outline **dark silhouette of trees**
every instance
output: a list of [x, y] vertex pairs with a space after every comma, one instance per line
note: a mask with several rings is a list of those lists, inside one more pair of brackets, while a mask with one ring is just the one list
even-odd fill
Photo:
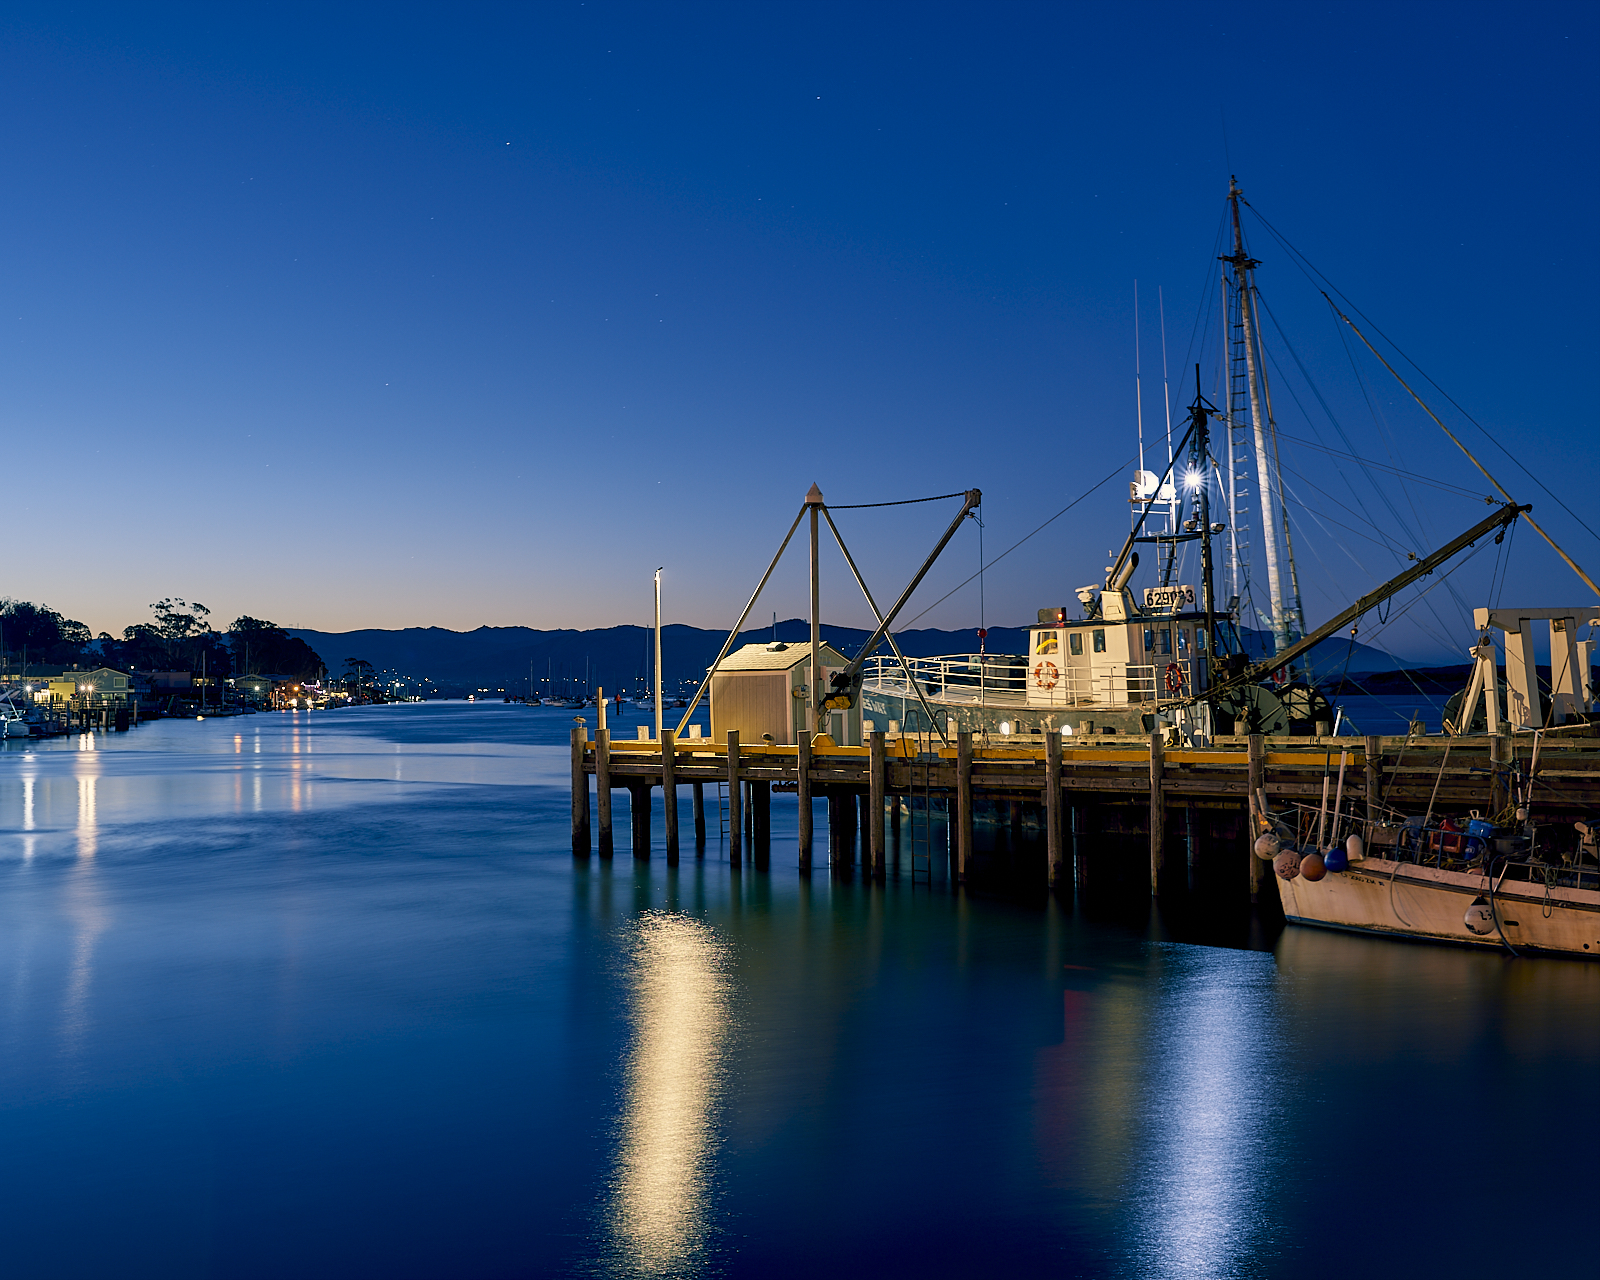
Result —
[[90, 629], [82, 623], [68, 619], [46, 606], [4, 597], [0, 602], [0, 635], [8, 652], [17, 654], [19, 661], [25, 648], [28, 662], [66, 665], [82, 661], [85, 647], [93, 638]]
[[291, 636], [275, 623], [243, 615], [230, 624], [228, 633], [235, 665], [241, 674], [283, 674], [304, 682], [319, 679], [326, 672], [326, 665], [317, 653], [300, 638]]

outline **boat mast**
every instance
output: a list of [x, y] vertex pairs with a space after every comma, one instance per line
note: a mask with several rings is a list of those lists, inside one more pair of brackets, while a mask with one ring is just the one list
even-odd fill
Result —
[[1224, 260], [1233, 268], [1235, 289], [1245, 330], [1244, 347], [1261, 513], [1262, 539], [1267, 571], [1272, 630], [1275, 652], [1284, 649], [1292, 642], [1284, 598], [1279, 561], [1278, 526], [1273, 482], [1267, 452], [1266, 433], [1258, 381], [1255, 334], [1256, 327], [1251, 295], [1253, 269], [1258, 263], [1244, 252], [1238, 205], [1241, 193], [1235, 178], [1230, 177], [1229, 200], [1235, 253]]
[[1201, 536], [1202, 562], [1202, 605], [1206, 620], [1207, 646], [1202, 666], [1206, 674], [1205, 686], [1209, 688], [1214, 682], [1218, 651], [1209, 504], [1210, 469], [1208, 420], [1212, 408], [1204, 401], [1200, 381], [1200, 365], [1195, 365], [1196, 381], [1196, 396], [1190, 410], [1192, 422], [1191, 474], [1198, 474], [1197, 511]]
[[[1305, 634], [1306, 626], [1292, 544], [1292, 537], [1279, 452], [1279, 444], [1272, 404], [1265, 355], [1258, 321], [1256, 328], [1257, 357], [1267, 421], [1272, 443], [1272, 461], [1277, 480], [1277, 495], [1283, 522], [1285, 556], [1289, 567], [1289, 624], [1292, 629], [1292, 638], [1296, 639]], [[1253, 300], [1258, 304], [1256, 314], [1259, 319], [1259, 294]]]
[[1239, 534], [1241, 525], [1237, 491], [1236, 422], [1235, 414], [1237, 403], [1232, 372], [1230, 311], [1227, 282], [1225, 273], [1221, 281], [1222, 363], [1223, 387], [1227, 397], [1227, 460], [1228, 468], [1226, 494], [1228, 515], [1229, 589], [1232, 600], [1236, 603], [1242, 595], [1241, 586]]

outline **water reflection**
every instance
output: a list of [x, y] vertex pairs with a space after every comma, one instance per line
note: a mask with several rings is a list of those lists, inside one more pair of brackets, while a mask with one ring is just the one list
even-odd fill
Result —
[[725, 974], [725, 946], [708, 925], [689, 917], [649, 911], [637, 920], [629, 974], [632, 1044], [626, 1066], [624, 1106], [609, 1209], [609, 1227], [614, 1250], [608, 1269], [614, 1275], [672, 1275], [693, 1272], [705, 1258], [711, 1232], [713, 1162], [730, 1026], [730, 985]]
[[1261, 1216], [1257, 1211], [1269, 1191], [1269, 1167], [1261, 1157], [1268, 1142], [1261, 1129], [1272, 1108], [1271, 1064], [1276, 1058], [1276, 965], [1269, 954], [1170, 946], [1162, 958], [1168, 981], [1150, 1045], [1154, 1071], [1147, 1103], [1144, 1146], [1149, 1155], [1141, 1176], [1131, 1243], [1150, 1273], [1173, 1277], [1231, 1275], [1244, 1260], [1262, 1253]]

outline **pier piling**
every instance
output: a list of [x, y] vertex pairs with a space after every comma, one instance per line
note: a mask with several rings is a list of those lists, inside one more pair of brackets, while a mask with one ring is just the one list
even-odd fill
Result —
[[879, 881], [885, 878], [884, 806], [886, 786], [886, 742], [884, 730], [873, 730], [869, 742], [869, 785], [866, 820], [868, 855], [871, 875]]
[[957, 740], [956, 787], [957, 793], [957, 826], [955, 880], [965, 881], [972, 853], [973, 818], [972, 807], [972, 735], [970, 731], [958, 731]]
[[1050, 889], [1057, 889], [1060, 879], [1062, 856], [1061, 810], [1062, 806], [1061, 773], [1061, 736], [1059, 731], [1050, 730], [1044, 733], [1047, 882]]
[[704, 792], [704, 782], [697, 781], [692, 784], [692, 814], [697, 857], [703, 857], [706, 843], [706, 826]]
[[1247, 812], [1250, 816], [1245, 833], [1245, 854], [1248, 864], [1248, 877], [1250, 903], [1257, 903], [1263, 862], [1255, 856], [1253, 848], [1259, 826], [1255, 820], [1258, 810], [1259, 798], [1265, 795], [1265, 737], [1259, 734], [1249, 735], [1247, 742]]
[[757, 870], [765, 870], [770, 868], [771, 834], [771, 785], [769, 781], [751, 781], [751, 808], [753, 816], [753, 860]]
[[811, 774], [811, 733], [804, 730], [797, 733], [797, 768], [796, 772], [798, 807], [798, 868], [803, 873], [808, 873], [812, 869], [813, 825]]
[[571, 734], [572, 784], [571, 802], [572, 806], [572, 849], [574, 856], [587, 858], [590, 854], [590, 829], [589, 788], [585, 768], [585, 758], [587, 742], [587, 726], [579, 725], [574, 727]]
[[1150, 787], [1149, 810], [1150, 872], [1151, 896], [1155, 897], [1160, 895], [1160, 883], [1165, 861], [1165, 817], [1164, 752], [1161, 732], [1157, 730], [1150, 735]]
[[630, 819], [632, 854], [636, 860], [648, 860], [651, 855], [651, 785], [644, 781], [636, 781], [629, 784], [630, 802]]
[[662, 785], [667, 865], [672, 866], [679, 864], [679, 810], [675, 774], [676, 757], [675, 731], [663, 729], [661, 735], [662, 767]]
[[729, 861], [736, 865], [743, 861], [743, 824], [740, 763], [740, 736], [738, 730], [728, 730], [727, 735], [727, 788], [729, 808]]
[[598, 825], [598, 852], [600, 857], [612, 857], [614, 852], [611, 785], [610, 776], [610, 734], [608, 729], [597, 729], [595, 740], [596, 813]]

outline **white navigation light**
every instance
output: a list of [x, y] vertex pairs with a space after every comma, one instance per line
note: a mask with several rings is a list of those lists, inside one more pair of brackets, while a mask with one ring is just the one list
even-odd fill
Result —
[[1203, 476], [1201, 472], [1195, 469], [1191, 469], [1185, 474], [1184, 483], [1186, 489], [1191, 492], [1197, 490], [1200, 486], [1202, 482]]

